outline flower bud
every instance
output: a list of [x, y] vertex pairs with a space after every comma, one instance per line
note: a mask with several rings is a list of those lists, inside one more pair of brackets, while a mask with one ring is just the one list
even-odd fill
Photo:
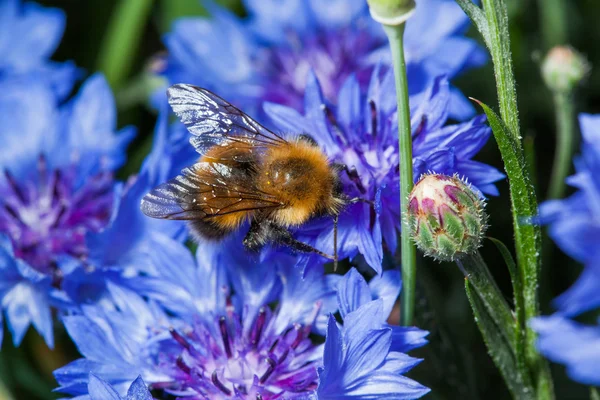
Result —
[[574, 89], [585, 77], [589, 71], [589, 66], [587, 60], [579, 53], [570, 47], [564, 46], [557, 46], [550, 50], [542, 64], [542, 75], [546, 85], [551, 90], [557, 92], [568, 92]]
[[455, 261], [464, 255], [474, 253], [480, 246], [483, 235], [487, 227], [486, 223], [487, 217], [483, 210], [484, 203], [469, 185], [456, 176], [451, 177], [439, 174], [429, 174], [423, 176], [414, 187], [409, 197], [408, 218], [412, 236], [420, 250], [439, 261]]
[[406, 21], [411, 16], [415, 9], [415, 0], [367, 0], [372, 18], [376, 21], [384, 25], [393, 26], [400, 25]]

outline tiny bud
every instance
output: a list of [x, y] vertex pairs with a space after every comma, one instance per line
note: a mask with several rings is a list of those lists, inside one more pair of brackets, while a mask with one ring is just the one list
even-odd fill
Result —
[[439, 261], [454, 261], [465, 255], [474, 253], [480, 246], [486, 227], [487, 217], [483, 210], [484, 203], [469, 185], [456, 176], [452, 177], [439, 174], [429, 174], [423, 176], [414, 187], [409, 197], [408, 218], [412, 236], [416, 243], [417, 247], [427, 255]]
[[402, 25], [413, 13], [415, 9], [415, 0], [367, 0], [372, 18], [376, 21], [383, 25], [392, 26]]
[[557, 46], [550, 50], [542, 64], [542, 75], [546, 85], [551, 90], [557, 92], [568, 92], [574, 89], [585, 77], [589, 71], [589, 65], [586, 59], [579, 53], [571, 47], [563, 46]]

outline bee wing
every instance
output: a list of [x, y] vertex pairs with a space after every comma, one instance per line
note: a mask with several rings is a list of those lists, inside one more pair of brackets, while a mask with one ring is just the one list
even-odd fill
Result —
[[[186, 220], [205, 219], [237, 212], [280, 208], [284, 205], [273, 196], [258, 190], [248, 184], [237, 181], [233, 184], [227, 175], [232, 166], [211, 162], [201, 162], [183, 170], [181, 175], [155, 188], [142, 199], [141, 206], [142, 212], [148, 216], [161, 219]], [[207, 167], [211, 169], [210, 179], [206, 174]]]
[[177, 84], [167, 89], [168, 100], [173, 110], [185, 125], [192, 136], [190, 142], [200, 154], [204, 154], [212, 147], [226, 140], [230, 142], [238, 142], [239, 146], [252, 148], [282, 145], [288, 141], [267, 129], [237, 108], [215, 94], [205, 89], [187, 84]]

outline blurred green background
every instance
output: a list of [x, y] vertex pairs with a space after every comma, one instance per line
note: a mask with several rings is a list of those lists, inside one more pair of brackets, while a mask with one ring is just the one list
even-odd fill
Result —
[[[119, 110], [119, 122], [121, 126], [132, 124], [139, 128], [139, 136], [131, 146], [129, 163], [122, 172], [123, 177], [135, 172], [149, 149], [156, 116], [144, 105], [145, 81], [144, 71], [152, 57], [164, 50], [161, 39], [177, 17], [203, 15], [204, 11], [199, 0], [38, 0], [40, 4], [62, 8], [67, 13], [67, 26], [63, 40], [54, 58], [58, 60], [73, 60], [89, 74], [99, 70], [106, 72], [116, 94]], [[508, 0], [511, 35], [522, 129], [526, 141], [533, 144], [537, 177], [538, 199], [545, 199], [553, 157], [555, 138], [554, 115], [550, 92], [544, 87], [539, 71], [540, 60], [551, 45], [568, 43], [586, 55], [592, 66], [592, 72], [575, 96], [577, 112], [600, 113], [600, 72], [593, 69], [593, 65], [600, 65], [600, 52], [596, 51], [600, 38], [598, 19], [600, 15], [600, 0]], [[426, 360], [410, 375], [433, 389], [427, 399], [508, 399], [509, 394], [486, 352], [480, 335], [475, 326], [465, 295], [461, 273], [453, 266], [420, 260], [418, 293], [417, 324], [431, 332], [429, 345], [415, 353]], [[35, 332], [29, 332], [22, 346], [17, 349], [13, 347], [6, 333], [0, 356], [0, 400], [21, 399], [41, 400], [59, 398], [50, 391], [56, 386], [51, 371], [77, 357], [77, 352], [58, 323], [56, 327], [57, 346], [51, 352]], [[551, 313], [550, 300], [567, 289], [582, 269], [547, 241], [544, 256], [541, 296], [543, 313]], [[455, 83], [465, 94], [479, 99], [490, 105], [496, 105], [495, 85], [491, 65], [457, 79]], [[512, 235], [507, 183], [500, 184], [501, 198], [491, 198], [487, 209], [492, 210], [489, 235], [500, 239], [511, 247]], [[561, 366], [552, 365], [558, 399], [589, 399], [589, 389], [569, 381]], [[488, 243], [483, 247], [483, 255], [509, 300], [511, 296], [509, 276], [495, 248]], [[478, 158], [501, 168], [500, 155], [491, 141]], [[224, 4], [240, 14], [244, 12], [238, 0], [222, 0]], [[113, 29], [119, 24], [119, 16], [125, 16], [127, 23], [121, 24], [121, 29]], [[111, 37], [120, 37], [119, 41], [111, 41]]]

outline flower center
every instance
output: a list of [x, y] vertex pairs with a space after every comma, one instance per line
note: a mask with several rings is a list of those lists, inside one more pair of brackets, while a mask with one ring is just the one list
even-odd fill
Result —
[[265, 399], [278, 398], [284, 393], [314, 390], [317, 384], [316, 364], [314, 364], [316, 347], [309, 338], [311, 327], [295, 324], [287, 328], [281, 333], [275, 333], [273, 314], [269, 308], [263, 307], [259, 311], [254, 321], [248, 329], [244, 329], [242, 319], [234, 313], [219, 317], [213, 325], [197, 324], [191, 331], [184, 333], [175, 330], [171, 330], [171, 336], [182, 348], [174, 357], [173, 382], [158, 383], [151, 385], [155, 389], [164, 389], [170, 393], [183, 393], [194, 398], [226, 399], [231, 397], [249, 399]]
[[265, 71], [266, 79], [265, 100], [287, 105], [301, 110], [304, 97], [304, 91], [308, 72], [312, 69], [318, 78], [325, 96], [329, 100], [335, 99], [342, 84], [351, 73], [358, 73], [359, 80], [364, 81], [368, 80], [368, 56], [376, 49], [384, 44], [380, 39], [368, 33], [366, 28], [359, 22], [358, 27], [354, 26], [350, 29], [343, 29], [327, 32], [321, 32], [317, 35], [306, 38], [301, 38], [297, 36], [288, 36], [288, 46], [270, 48], [266, 51], [266, 56], [263, 61], [264, 65], [259, 69]]
[[24, 260], [40, 272], [58, 277], [57, 261], [61, 254], [81, 258], [86, 257], [85, 236], [88, 231], [97, 231], [104, 227], [110, 216], [113, 200], [112, 192], [113, 182], [111, 173], [101, 173], [89, 178], [82, 184], [77, 183], [76, 171], [74, 167], [48, 171], [44, 157], [40, 156], [37, 169], [37, 175], [19, 183], [8, 169], [4, 171], [4, 182], [0, 182], [0, 232], [8, 235], [12, 242], [16, 256]]

